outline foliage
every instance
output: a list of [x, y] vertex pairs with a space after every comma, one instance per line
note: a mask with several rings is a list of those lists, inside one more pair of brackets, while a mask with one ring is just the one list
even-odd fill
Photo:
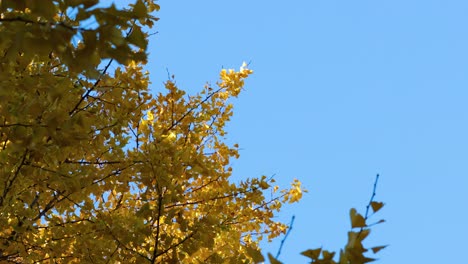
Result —
[[[368, 224], [367, 222], [371, 215], [369, 215], [369, 210], [372, 210], [372, 215], [379, 211], [384, 205], [383, 203], [374, 201], [378, 179], [379, 179], [379, 175], [377, 175], [375, 180], [373, 192], [370, 200], [366, 208], [365, 216], [359, 214], [353, 207], [350, 211], [351, 231], [348, 232], [348, 241], [344, 248], [340, 252], [338, 262], [334, 259], [336, 252], [327, 251], [321, 248], [311, 249], [302, 252], [301, 254], [311, 260], [310, 264], [365, 264], [377, 260], [364, 255], [370, 250], [375, 254], [387, 246], [375, 246], [367, 249], [363, 244], [363, 242], [370, 233], [371, 227], [384, 222], [384, 220], [380, 220], [372, 224]], [[271, 254], [267, 254], [271, 264], [281, 264], [281, 262], [277, 259], [280, 252], [280, 250], [275, 258]]]
[[[165, 91], [154, 96], [150, 93], [148, 75], [142, 68], [145, 62], [148, 33], [144, 30], [152, 27], [157, 18], [151, 15], [160, 8], [153, 0], [140, 0], [124, 9], [99, 5], [99, 0], [1, 0], [0, 8], [0, 260], [6, 262], [31, 263], [42, 262], [65, 263], [186, 263], [253, 262], [264, 261], [258, 250], [258, 242], [264, 237], [271, 239], [286, 231], [286, 225], [274, 220], [273, 215], [283, 204], [298, 201], [303, 193], [299, 181], [294, 181], [290, 189], [278, 190], [273, 179], [264, 176], [235, 183], [231, 181], [230, 159], [238, 157], [238, 145], [230, 146], [224, 142], [225, 133], [224, 126], [233, 113], [229, 99], [239, 95], [245, 79], [253, 72], [243, 65], [239, 71], [221, 70], [219, 82], [214, 86], [207, 85], [199, 94], [188, 97], [172, 78], [165, 83]], [[112, 73], [110, 65], [116, 62], [115, 69]]]

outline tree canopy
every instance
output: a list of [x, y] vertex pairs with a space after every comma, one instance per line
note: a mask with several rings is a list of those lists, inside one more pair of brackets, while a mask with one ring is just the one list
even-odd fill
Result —
[[[104, 6], [97, 0], [1, 0], [0, 8], [0, 260], [15, 263], [209, 263], [247, 263], [264, 261], [259, 249], [259, 240], [270, 240], [286, 232], [288, 226], [273, 219], [283, 204], [300, 201], [303, 191], [297, 179], [286, 189], [280, 189], [271, 177], [261, 176], [237, 182], [231, 180], [230, 160], [239, 156], [237, 144], [227, 145], [225, 125], [233, 114], [230, 99], [239, 95], [246, 79], [252, 72], [244, 63], [239, 70], [222, 69], [217, 84], [204, 86], [197, 94], [187, 95], [172, 78], [166, 81], [162, 91], [157, 93], [150, 89], [149, 73], [143, 70], [147, 56], [148, 32], [158, 19], [154, 14], [160, 7], [152, 0], [138, 0], [126, 7]], [[353, 214], [353, 227], [366, 227], [360, 218]], [[319, 256], [321, 251], [308, 251], [307, 256]], [[324, 259], [330, 259], [329, 254], [322, 250]], [[361, 231], [362, 238], [368, 231]]]

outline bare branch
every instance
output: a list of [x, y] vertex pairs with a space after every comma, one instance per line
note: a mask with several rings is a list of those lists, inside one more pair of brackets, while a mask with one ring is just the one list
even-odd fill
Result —
[[275, 258], [278, 259], [281, 253], [282, 248], [293, 227], [293, 224], [295, 219], [295, 215], [293, 215], [290, 222], [289, 226], [284, 238], [282, 240], [280, 244], [280, 246], [277, 253]]

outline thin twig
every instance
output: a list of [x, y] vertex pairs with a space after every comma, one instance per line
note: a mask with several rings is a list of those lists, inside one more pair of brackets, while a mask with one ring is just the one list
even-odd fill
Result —
[[379, 174], [377, 174], [375, 180], [373, 188], [373, 192], [371, 196], [370, 200], [366, 208], [365, 217], [364, 217], [366, 221], [368, 218], [369, 208], [370, 208], [374, 198], [375, 198], [377, 185], [379, 177]]
[[[369, 217], [369, 209], [374, 201], [375, 196], [376, 194], [376, 190], [379, 177], [379, 174], [377, 174], [374, 182], [373, 191], [371, 197], [367, 206], [366, 205], [366, 210], [364, 218], [365, 222], [366, 223], [368, 219]], [[368, 227], [367, 223], [365, 227], [361, 227], [361, 228], [358, 234], [358, 238], [360, 236], [362, 232], [367, 226], [368, 229], [369, 225]]]
[[282, 248], [287, 238], [290, 233], [290, 232], [292, 229], [295, 218], [295, 215], [293, 215], [290, 222], [289, 227], [286, 233], [284, 238], [282, 240], [280, 244], [280, 246], [277, 253], [275, 258], [278, 259], [281, 253]]
[[[92, 87], [87, 90], [85, 94], [81, 97], [77, 104], [74, 107], [69, 113], [70, 116], [74, 115], [75, 113], [80, 111], [79, 107], [82, 102], [89, 96], [90, 96], [91, 92], [95, 90], [104, 77], [106, 75], [109, 68], [114, 61], [114, 58], [111, 58], [101, 73], [98, 78], [94, 83]], [[134, 23], [127, 32], [125, 37], [129, 37], [133, 30], [134, 26]], [[83, 108], [84, 109], [87, 107]]]

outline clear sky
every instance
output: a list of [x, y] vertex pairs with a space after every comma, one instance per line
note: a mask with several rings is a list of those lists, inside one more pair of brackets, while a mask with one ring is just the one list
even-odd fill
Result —
[[[287, 206], [279, 218], [287, 223], [293, 214], [297, 217], [292, 231], [284, 246], [280, 259], [285, 263], [306, 263], [307, 258], [299, 255], [301, 251], [322, 246], [326, 249], [337, 250], [345, 244], [349, 223], [349, 208], [354, 207], [363, 212], [371, 194], [375, 175], [381, 174], [376, 199], [387, 203], [375, 220], [385, 218], [387, 222], [375, 227], [367, 245], [391, 245], [378, 254], [380, 264], [409, 263], [460, 263], [467, 245], [468, 225], [468, 2], [460, 0], [361, 0], [225, 1], [201, 1], [161, 0], [160, 20], [155, 29], [158, 33], [151, 38], [149, 68], [155, 92], [161, 89], [168, 72], [175, 75], [179, 86], [191, 92], [199, 91], [206, 81], [214, 83], [221, 68], [237, 68], [246, 60], [255, 72], [246, 83], [245, 91], [235, 102], [235, 114], [229, 126], [228, 141], [240, 143], [242, 158], [232, 161], [236, 177], [252, 177], [275, 174], [278, 182], [284, 186], [295, 178], [300, 179], [309, 192], [298, 205]], [[276, 254], [281, 238], [271, 244], [264, 244], [262, 248]]]

